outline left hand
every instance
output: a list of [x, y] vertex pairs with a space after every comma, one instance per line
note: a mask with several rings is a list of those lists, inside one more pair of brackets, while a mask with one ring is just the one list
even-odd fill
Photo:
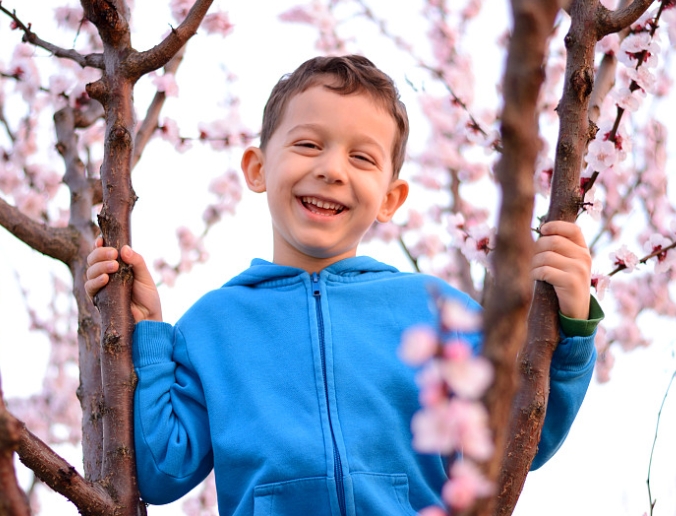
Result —
[[569, 222], [553, 221], [543, 224], [540, 229], [542, 235], [535, 243], [535, 249], [531, 267], [531, 276], [533, 280], [545, 281], [553, 286], [557, 295], [561, 313], [567, 317], [576, 319], [587, 320], [589, 316], [590, 291], [591, 279], [591, 256], [580, 229], [576, 224]]

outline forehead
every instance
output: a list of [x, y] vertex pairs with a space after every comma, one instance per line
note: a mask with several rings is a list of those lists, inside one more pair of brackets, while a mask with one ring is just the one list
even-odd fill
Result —
[[372, 137], [384, 138], [383, 143], [389, 147], [394, 141], [396, 134], [397, 126], [394, 118], [386, 108], [383, 101], [364, 89], [348, 94], [342, 94], [325, 87], [334, 85], [327, 81], [313, 85], [291, 97], [288, 102], [280, 120], [279, 129], [285, 128], [288, 132], [291, 126], [304, 123], [323, 125], [348, 129], [352, 128], [356, 133], [370, 133]]

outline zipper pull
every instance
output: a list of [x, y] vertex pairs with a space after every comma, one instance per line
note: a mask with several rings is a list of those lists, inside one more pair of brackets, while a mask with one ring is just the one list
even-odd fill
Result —
[[313, 272], [311, 276], [312, 277], [313, 287], [313, 294], [315, 297], [319, 297], [320, 295], [319, 279], [320, 279], [318, 274], [317, 272]]

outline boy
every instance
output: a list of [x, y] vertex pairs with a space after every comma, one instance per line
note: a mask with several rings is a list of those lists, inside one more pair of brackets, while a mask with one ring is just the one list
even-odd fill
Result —
[[[399, 360], [396, 352], [403, 330], [415, 324], [434, 324], [436, 315], [430, 311], [427, 285], [433, 283], [447, 296], [476, 311], [480, 308], [466, 295], [431, 276], [404, 273], [356, 253], [357, 244], [374, 221], [388, 222], [407, 197], [408, 184], [397, 176], [404, 158], [409, 122], [391, 79], [362, 56], [314, 58], [278, 82], [265, 108], [260, 148], [245, 149], [241, 164], [249, 189], [267, 194], [273, 225], [273, 263], [255, 259], [250, 268], [219, 289], [206, 294], [173, 326], [162, 322], [158, 292], [141, 256], [124, 246], [120, 258], [134, 267], [133, 311], [137, 324], [134, 336], [134, 361], [139, 379], [135, 400], [136, 451], [141, 494], [148, 503], [166, 503], [181, 497], [215, 468], [220, 515], [413, 515], [424, 507], [440, 503], [440, 489], [446, 479], [442, 457], [415, 453], [411, 446], [410, 420], [418, 405], [414, 372]], [[550, 281], [556, 289], [562, 313], [573, 328], [588, 325], [590, 257], [577, 226], [558, 222], [545, 225], [533, 263], [533, 278]], [[561, 444], [585, 394], [594, 363], [593, 335], [564, 337], [552, 365], [551, 400], [537, 464], [544, 462]], [[89, 256], [87, 291], [92, 297], [118, 268], [115, 249], [98, 247]]]

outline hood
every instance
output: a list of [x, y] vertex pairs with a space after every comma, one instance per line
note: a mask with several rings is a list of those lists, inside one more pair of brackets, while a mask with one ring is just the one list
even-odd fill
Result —
[[[296, 278], [300, 279], [303, 275], [310, 275], [303, 269], [275, 264], [261, 259], [254, 259], [251, 263], [251, 267], [226, 283], [224, 286], [253, 286], [269, 282]], [[364, 274], [384, 272], [399, 272], [396, 268], [378, 261], [366, 256], [357, 256], [338, 261], [320, 272], [321, 275], [335, 275], [343, 277], [352, 277]]]

